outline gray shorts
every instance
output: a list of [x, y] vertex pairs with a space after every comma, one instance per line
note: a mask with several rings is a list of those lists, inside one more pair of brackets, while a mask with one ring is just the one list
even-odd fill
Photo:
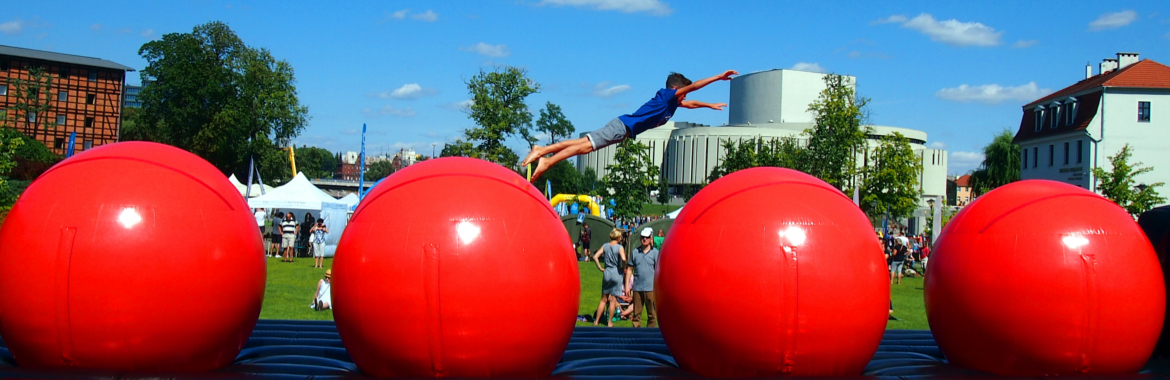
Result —
[[283, 234], [282, 237], [282, 248], [287, 248], [296, 246], [295, 245], [295, 241], [296, 235], [294, 234]]
[[586, 133], [586, 137], [590, 140], [594, 151], [619, 142], [625, 139], [628, 135], [628, 130], [624, 123], [619, 118], [615, 118], [608, 123], [603, 128], [590, 132]]

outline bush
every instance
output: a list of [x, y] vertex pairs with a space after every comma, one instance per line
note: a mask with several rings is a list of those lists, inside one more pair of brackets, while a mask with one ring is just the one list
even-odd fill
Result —
[[29, 181], [34, 179], [64, 158], [60, 155], [54, 153], [50, 150], [42, 143], [12, 128], [0, 128], [0, 140], [10, 139], [14, 137], [19, 138], [24, 142], [16, 150], [14, 159], [16, 162], [16, 166], [9, 175], [9, 178]]

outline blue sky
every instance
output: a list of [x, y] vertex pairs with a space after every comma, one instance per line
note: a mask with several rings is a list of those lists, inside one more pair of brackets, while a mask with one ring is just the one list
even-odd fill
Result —
[[[387, 1], [329, 4], [325, 2], [254, 2], [230, 1], [102, 2], [13, 2], [0, 17], [0, 44], [102, 58], [140, 69], [147, 64], [137, 53], [142, 44], [168, 33], [187, 33], [196, 25], [216, 20], [226, 22], [249, 46], [266, 48], [295, 68], [300, 101], [309, 108], [309, 125], [295, 142], [337, 151], [358, 150], [362, 123], [368, 124], [367, 148], [372, 154], [410, 146], [429, 156], [431, 144], [449, 142], [474, 124], [460, 107], [469, 97], [463, 80], [497, 65], [523, 66], [542, 89], [527, 100], [534, 115], [549, 101], [560, 106], [579, 132], [598, 128], [617, 115], [630, 112], [654, 94], [672, 70], [697, 80], [730, 68], [744, 73], [777, 68], [799, 68], [857, 76], [859, 94], [871, 99], [872, 123], [927, 131], [930, 145], [950, 150], [952, 174], [972, 170], [981, 159], [977, 152], [1001, 129], [1017, 129], [1023, 104], [1083, 79], [1085, 63], [1096, 64], [1118, 52], [1138, 52], [1143, 57], [1170, 64], [1170, 3], [1162, 1], [960, 2], [916, 1], [862, 2], [823, 2], [624, 0]], [[727, 111], [681, 110], [674, 120], [716, 125], [727, 123]], [[729, 85], [722, 81], [693, 94], [692, 99], [726, 103]], [[526, 149], [515, 140], [511, 144], [521, 155]], [[137, 72], [127, 82], [139, 83]]]

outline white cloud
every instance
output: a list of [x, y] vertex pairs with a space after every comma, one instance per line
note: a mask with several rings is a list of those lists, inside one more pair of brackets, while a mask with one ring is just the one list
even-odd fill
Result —
[[390, 18], [397, 19], [401, 20], [404, 19], [410, 10], [408, 9], [404, 9], [402, 10], [396, 11], [389, 15]]
[[673, 11], [668, 4], [658, 0], [542, 0], [539, 5], [586, 7], [601, 11], [614, 10], [626, 13], [633, 13], [644, 12], [656, 15], [663, 16], [671, 14]]
[[965, 84], [952, 88], [945, 88], [934, 94], [941, 99], [963, 103], [976, 102], [987, 104], [997, 104], [1008, 100], [1031, 101], [1053, 92], [1049, 89], [1043, 89], [1038, 87], [1034, 81], [1027, 84], [1016, 86], [1001, 86], [997, 84], [991, 84], [975, 86], [969, 86]]
[[22, 20], [16, 18], [16, 20], [0, 23], [0, 32], [11, 35], [16, 34], [22, 31], [26, 25]]
[[1016, 48], [1028, 48], [1036, 45], [1039, 43], [1038, 40], [1019, 40], [1011, 47]]
[[508, 57], [511, 53], [507, 46], [503, 44], [496, 45], [492, 45], [481, 42], [478, 44], [460, 48], [460, 50], [474, 52], [491, 57]]
[[909, 20], [905, 15], [892, 15], [886, 18], [877, 20], [870, 22], [870, 25], [882, 24], [891, 23], [903, 23]]
[[96, 31], [100, 31], [103, 27], [103, 25], [99, 24], [92, 24], [90, 27], [91, 30]]
[[948, 147], [946, 143], [944, 142], [939, 141], [936, 141], [932, 142], [927, 145], [929, 148], [936, 149], [944, 150]]
[[391, 105], [387, 105], [376, 110], [368, 109], [363, 109], [362, 113], [374, 118], [386, 115], [390, 115], [402, 117], [411, 117], [416, 115], [416, 112], [411, 108], [400, 109], [396, 108]]
[[1102, 15], [1097, 19], [1089, 23], [1090, 30], [1095, 31], [1118, 28], [1124, 26], [1129, 25], [1137, 19], [1137, 13], [1132, 10], [1126, 10], [1121, 12], [1107, 13]]
[[798, 62], [790, 68], [793, 70], [821, 73], [828, 73], [828, 70], [822, 67], [817, 63]]
[[425, 88], [416, 83], [409, 83], [411, 84], [406, 84], [394, 90], [377, 93], [370, 93], [365, 96], [386, 99], [400, 99], [411, 100], [426, 96], [430, 96], [438, 93], [438, 91], [432, 88]]
[[599, 97], [607, 98], [630, 90], [631, 86], [623, 84], [621, 85], [613, 85], [612, 87], [610, 82], [606, 81], [607, 82], [602, 82], [596, 85], [593, 90], [593, 95]]
[[[929, 14], [923, 13], [914, 18], [901, 23], [901, 27], [916, 30], [930, 37], [932, 41], [938, 41], [953, 46], [996, 46], [1001, 44], [1000, 38], [1003, 32], [998, 32], [993, 28], [978, 22], [961, 22], [955, 19], [939, 21]], [[898, 22], [896, 16], [891, 16], [888, 22]]]
[[948, 155], [948, 173], [966, 173], [975, 169], [981, 164], [984, 159], [984, 155], [980, 152], [966, 152], [961, 151], [957, 152], [950, 152]]
[[449, 109], [461, 110], [465, 111], [470, 109], [470, 107], [474, 104], [474, 100], [469, 99], [458, 102], [445, 104], [443, 107]]
[[429, 22], [434, 22], [438, 20], [438, 14], [431, 10], [427, 10], [427, 11], [423, 13], [419, 13], [412, 15], [412, 19]]
[[141, 32], [140, 31], [140, 35], [144, 37], [150, 37], [154, 34], [154, 30], [152, 29], [147, 29]]

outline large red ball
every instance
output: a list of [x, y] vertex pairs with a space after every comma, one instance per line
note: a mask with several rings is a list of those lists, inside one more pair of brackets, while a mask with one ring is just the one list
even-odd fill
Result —
[[1148, 240], [1129, 214], [1112, 202], [1082, 188], [1053, 181], [1029, 180], [1005, 185], [982, 196], [963, 209], [945, 227], [932, 254], [925, 289], [926, 312], [933, 335], [949, 361], [956, 365], [1009, 376], [1136, 373], [1149, 358], [1160, 332], [1165, 304], [1165, 290], [1159, 264]]
[[878, 347], [887, 322], [889, 295], [888, 273], [879, 242], [866, 215], [841, 192], [819, 179], [791, 169], [764, 167], [738, 171], [709, 184], [686, 205], [668, 233], [655, 284], [662, 336], [680, 367], [708, 377], [766, 377], [780, 375], [815, 376], [859, 376]]
[[576, 260], [568, 235], [547, 200], [521, 176], [498, 165], [469, 158], [443, 158], [415, 164], [390, 176], [366, 195], [341, 237], [333, 267], [334, 314], [341, 340], [361, 371], [377, 377], [537, 377], [550, 375], [567, 346], [578, 310], [580, 286]]
[[201, 158], [173, 147], [153, 143], [125, 142], [87, 150], [56, 165], [33, 182], [20, 197], [0, 229], [0, 309], [0, 334], [20, 366], [35, 368], [76, 367], [90, 369], [162, 371], [205, 371], [229, 365], [244, 345], [259, 316], [266, 274], [259, 232], [246, 203], [224, 175]]

